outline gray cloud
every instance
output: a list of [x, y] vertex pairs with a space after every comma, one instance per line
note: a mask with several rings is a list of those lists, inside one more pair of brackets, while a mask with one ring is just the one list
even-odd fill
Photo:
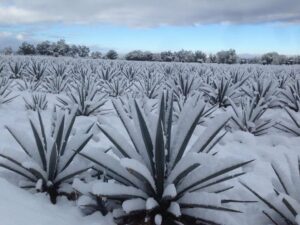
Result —
[[296, 23], [300, 22], [300, 0], [84, 0], [33, 0], [29, 1], [23, 0], [2, 0], [0, 4], [0, 25], [22, 24], [48, 22], [83, 23], [100, 23], [107, 24], [124, 25], [136, 27], [147, 27], [165, 25], [189, 25], [219, 23], [260, 23], [273, 22]]

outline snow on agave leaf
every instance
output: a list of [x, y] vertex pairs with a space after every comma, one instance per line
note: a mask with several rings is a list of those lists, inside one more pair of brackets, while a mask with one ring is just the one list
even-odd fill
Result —
[[[94, 163], [94, 167], [105, 173], [109, 177], [113, 179], [115, 183], [106, 183], [102, 181], [93, 185], [93, 194], [110, 199], [119, 200], [122, 204], [113, 212], [117, 223], [141, 223], [147, 221], [151, 224], [155, 223], [156, 218], [161, 218], [160, 224], [167, 224], [180, 223], [189, 224], [202, 221], [202, 216], [207, 220], [207, 215], [212, 215], [211, 222], [215, 221], [215, 214], [205, 212], [210, 211], [235, 213], [239, 211], [227, 207], [221, 203], [221, 193], [233, 187], [228, 183], [232, 179], [244, 174], [242, 167], [252, 161], [242, 162], [230, 159], [219, 161], [217, 156], [210, 155], [206, 153], [198, 153], [205, 149], [213, 147], [220, 138], [220, 132], [227, 122], [228, 118], [219, 121], [213, 126], [208, 128], [208, 132], [204, 132], [204, 140], [201, 135], [195, 142], [195, 147], [188, 147], [191, 138], [197, 125], [203, 106], [194, 105], [194, 101], [187, 101], [176, 126], [172, 121], [164, 118], [172, 118], [172, 110], [166, 110], [165, 104], [170, 100], [165, 96], [171, 96], [163, 94], [158, 102], [158, 109], [150, 115], [144, 113], [142, 107], [134, 100], [132, 104], [132, 117], [128, 116], [118, 101], [114, 101], [115, 108], [129, 136], [129, 140], [117, 135], [117, 129], [113, 130], [102, 123], [98, 126], [121, 154], [120, 161], [103, 152], [93, 153], [82, 153], [81, 155]], [[190, 192], [201, 193], [192, 199], [196, 202], [184, 202]], [[207, 204], [200, 196], [212, 196], [212, 200]], [[200, 210], [197, 216], [189, 212], [190, 208]], [[209, 202], [209, 197], [204, 198]], [[222, 221], [219, 217], [216, 221]]]
[[275, 177], [272, 182], [274, 189], [274, 193], [266, 197], [262, 195], [253, 189], [246, 183], [242, 182], [242, 185], [258, 198], [262, 202], [264, 206], [263, 214], [270, 220], [271, 224], [298, 225], [297, 216], [300, 212], [300, 194], [299, 190], [300, 180], [300, 162], [298, 156], [291, 154], [286, 155], [286, 160], [282, 161], [273, 161], [271, 164]]
[[50, 200], [55, 204], [57, 196], [61, 194], [59, 189], [65, 184], [69, 184], [74, 177], [86, 171], [89, 167], [78, 165], [77, 166], [73, 165], [73, 160], [76, 155], [82, 151], [85, 146], [92, 137], [92, 134], [85, 134], [80, 137], [82, 138], [77, 138], [72, 135], [72, 130], [75, 120], [76, 108], [69, 114], [60, 111], [59, 115], [55, 116], [52, 122], [52, 129], [49, 129], [49, 124], [44, 124], [41, 113], [37, 111], [37, 119], [33, 118], [29, 119], [33, 138], [20, 133], [17, 129], [8, 127], [8, 130], [21, 147], [29, 160], [21, 161], [16, 160], [5, 154], [1, 154], [0, 157], [7, 159], [0, 166], [18, 174], [22, 176], [26, 179], [32, 182], [31, 188], [37, 187], [39, 192], [47, 192], [50, 196]]

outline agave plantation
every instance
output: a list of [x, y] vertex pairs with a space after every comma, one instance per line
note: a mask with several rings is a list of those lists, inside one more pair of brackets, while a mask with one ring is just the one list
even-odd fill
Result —
[[10, 187], [28, 196], [42, 206], [47, 205], [53, 210], [73, 210], [72, 214], [89, 224], [176, 225], [204, 224], [247, 225], [300, 225], [300, 173], [299, 169], [300, 119], [300, 67], [296, 65], [267, 66], [259, 65], [229, 65], [217, 64], [142, 62], [116, 60], [61, 58], [48, 57], [2, 56], [0, 60], [0, 128], [1, 132], [0, 163], [0, 189], [4, 190], [0, 195], [0, 210], [2, 197], [7, 199], [8, 206], [13, 196], [4, 196], [5, 190]]

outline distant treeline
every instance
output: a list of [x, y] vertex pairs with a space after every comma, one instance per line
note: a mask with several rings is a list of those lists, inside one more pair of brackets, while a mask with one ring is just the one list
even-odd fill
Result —
[[[158, 53], [153, 53], [149, 51], [144, 51], [138, 50], [132, 51], [125, 55], [122, 59], [137, 61], [151, 61], [174, 62], [183, 62], [206, 63], [215, 63], [234, 64], [238, 63], [243, 64], [266, 64], [270, 65], [295, 64], [300, 64], [300, 56], [289, 56], [281, 55], [275, 52], [267, 53], [261, 56], [245, 58], [239, 57], [234, 49], [229, 49], [229, 50], [217, 52], [216, 54], [207, 54], [201, 51], [192, 51], [182, 50], [174, 52], [170, 51], [165, 51]], [[88, 46], [82, 45], [70, 45], [65, 42], [65, 40], [60, 40], [56, 42], [44, 41], [37, 44], [36, 45], [25, 42], [21, 44], [16, 52], [13, 52], [11, 47], [4, 48], [0, 53], [7, 55], [15, 54], [20, 55], [36, 55], [53, 56], [58, 57], [58, 56], [81, 57], [90, 57], [96, 59], [118, 59], [119, 57], [118, 53], [114, 50], [110, 50], [104, 54], [98, 51], [91, 52]]]

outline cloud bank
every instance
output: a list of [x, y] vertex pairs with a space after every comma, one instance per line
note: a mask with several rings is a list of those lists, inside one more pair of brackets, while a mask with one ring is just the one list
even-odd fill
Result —
[[0, 7], [0, 25], [28, 24], [43, 23], [55, 23], [59, 22], [77, 24], [88, 24], [95, 23], [117, 25], [133, 27], [153, 27], [165, 25], [182, 26], [191, 26], [199, 24], [241, 24], [264, 23], [276, 22], [289, 23], [300, 23], [300, 0], [189, 0], [84, 0], [29, 0], [1, 0]]

